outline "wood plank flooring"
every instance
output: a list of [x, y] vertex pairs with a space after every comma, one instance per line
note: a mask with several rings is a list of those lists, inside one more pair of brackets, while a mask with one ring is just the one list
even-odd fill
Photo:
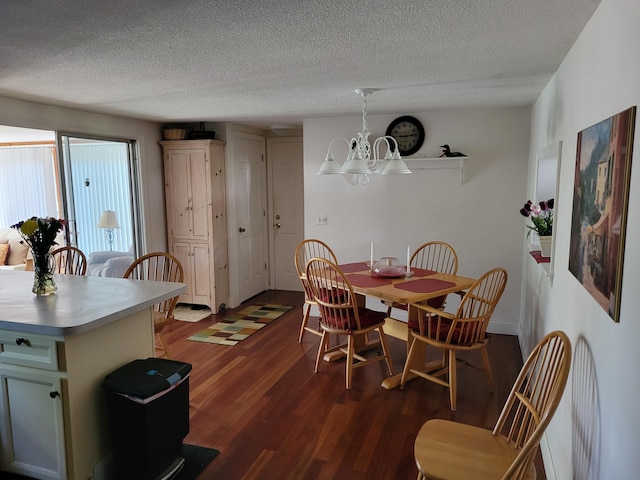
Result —
[[[235, 312], [231, 310], [195, 323], [176, 321], [165, 329], [173, 359], [190, 363], [193, 367], [190, 379], [190, 432], [184, 442], [218, 449], [221, 453], [198, 478], [205, 480], [266, 479], [406, 480], [416, 478], [417, 472], [413, 456], [415, 435], [424, 422], [432, 418], [445, 418], [489, 428], [493, 426], [522, 363], [517, 337], [494, 334], [488, 349], [497, 388], [490, 392], [483, 372], [469, 367], [459, 368], [458, 409], [453, 413], [449, 408], [448, 389], [421, 379], [410, 381], [404, 389], [385, 390], [380, 385], [386, 374], [384, 362], [378, 362], [355, 370], [351, 391], [344, 388], [345, 372], [344, 363], [322, 364], [318, 373], [313, 372], [319, 337], [306, 333], [302, 344], [297, 341], [301, 318], [303, 296], [301, 292], [267, 291], [249, 300], [240, 307], [254, 303], [272, 303], [296, 306], [292, 310], [236, 346], [224, 346], [188, 341], [188, 336]], [[406, 343], [388, 337], [395, 373], [401, 373], [406, 355]], [[539, 453], [536, 465], [539, 478], [545, 478]]]

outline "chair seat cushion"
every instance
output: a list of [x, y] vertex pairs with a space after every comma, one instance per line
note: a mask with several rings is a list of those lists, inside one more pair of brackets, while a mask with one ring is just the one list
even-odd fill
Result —
[[358, 312], [360, 323], [362, 328], [369, 327], [376, 324], [383, 324], [385, 320], [386, 316], [385, 312], [374, 311], [364, 307], [359, 307]]
[[[367, 328], [376, 325], [381, 325], [385, 323], [386, 313], [376, 311], [363, 307], [358, 307], [358, 313], [361, 328]], [[341, 328], [345, 330], [350, 330], [354, 329], [356, 325], [355, 320], [350, 313], [348, 317], [341, 318], [331, 317], [322, 317], [322, 321], [335, 328]]]
[[[438, 328], [438, 316], [434, 316], [431, 320], [431, 330], [427, 332], [428, 320], [425, 316], [424, 320], [425, 336], [440, 341], [445, 341], [453, 322], [449, 319], [440, 317], [441, 321], [439, 329]], [[418, 333], [420, 330], [419, 325], [417, 320], [408, 320], [408, 327], [412, 330]], [[462, 324], [458, 324], [454, 333], [451, 343], [456, 344], [457, 342], [457, 334], [461, 330]]]
[[338, 302], [345, 302], [348, 296], [347, 292], [342, 289], [334, 288], [330, 290], [328, 289], [322, 289], [321, 296], [321, 300], [325, 302], [333, 303]]
[[[453, 322], [450, 319], [441, 317], [441, 322], [438, 330], [438, 316], [434, 316], [431, 320], [431, 328], [429, 332], [425, 331], [427, 330], [428, 321], [425, 316], [424, 322], [425, 330], [424, 335], [428, 338], [445, 343]], [[471, 324], [459, 322], [454, 329], [453, 335], [450, 344], [467, 346], [472, 344], [474, 342], [460, 342], [459, 338], [462, 332], [463, 327], [468, 326]], [[408, 325], [409, 328], [419, 334], [419, 326], [417, 320], [409, 320]], [[484, 338], [487, 338], [486, 332]]]

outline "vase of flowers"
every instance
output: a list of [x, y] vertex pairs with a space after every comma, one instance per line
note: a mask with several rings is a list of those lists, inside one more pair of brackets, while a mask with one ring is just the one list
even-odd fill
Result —
[[532, 225], [526, 225], [529, 230], [528, 235], [533, 231], [538, 235], [540, 243], [542, 256], [547, 257], [551, 257], [551, 249], [553, 230], [553, 218], [554, 200], [553, 198], [546, 201], [542, 201], [536, 204], [529, 200], [524, 205], [520, 210], [520, 214], [531, 219]]
[[55, 240], [58, 233], [64, 228], [66, 221], [62, 219], [57, 219], [53, 217], [45, 217], [43, 218], [33, 217], [25, 221], [23, 221], [11, 226], [19, 232], [22, 238], [21, 243], [28, 245], [31, 251], [33, 257], [34, 273], [33, 293], [39, 296], [49, 295], [54, 293], [57, 289], [53, 276], [55, 263], [53, 258], [50, 253], [51, 247], [58, 244]]

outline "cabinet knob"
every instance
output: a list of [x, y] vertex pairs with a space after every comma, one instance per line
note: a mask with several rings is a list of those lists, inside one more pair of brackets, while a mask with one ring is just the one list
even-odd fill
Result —
[[16, 338], [15, 342], [16, 342], [17, 345], [21, 345], [24, 344], [28, 345], [28, 341], [24, 338]]
[[59, 392], [55, 391], [49, 393], [50, 398], [54, 399], [55, 398], [60, 396]]
[[245, 232], [245, 228], [241, 227], [239, 229], [240, 234], [241, 233]]
[[274, 226], [277, 230], [278, 229], [281, 227], [281, 224], [279, 223], [275, 223]]

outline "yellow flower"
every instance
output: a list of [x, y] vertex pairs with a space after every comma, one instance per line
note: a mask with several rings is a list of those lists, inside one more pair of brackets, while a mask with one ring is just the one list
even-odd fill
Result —
[[30, 237], [38, 228], [38, 224], [36, 220], [30, 219], [24, 222], [20, 228], [21, 232]]

